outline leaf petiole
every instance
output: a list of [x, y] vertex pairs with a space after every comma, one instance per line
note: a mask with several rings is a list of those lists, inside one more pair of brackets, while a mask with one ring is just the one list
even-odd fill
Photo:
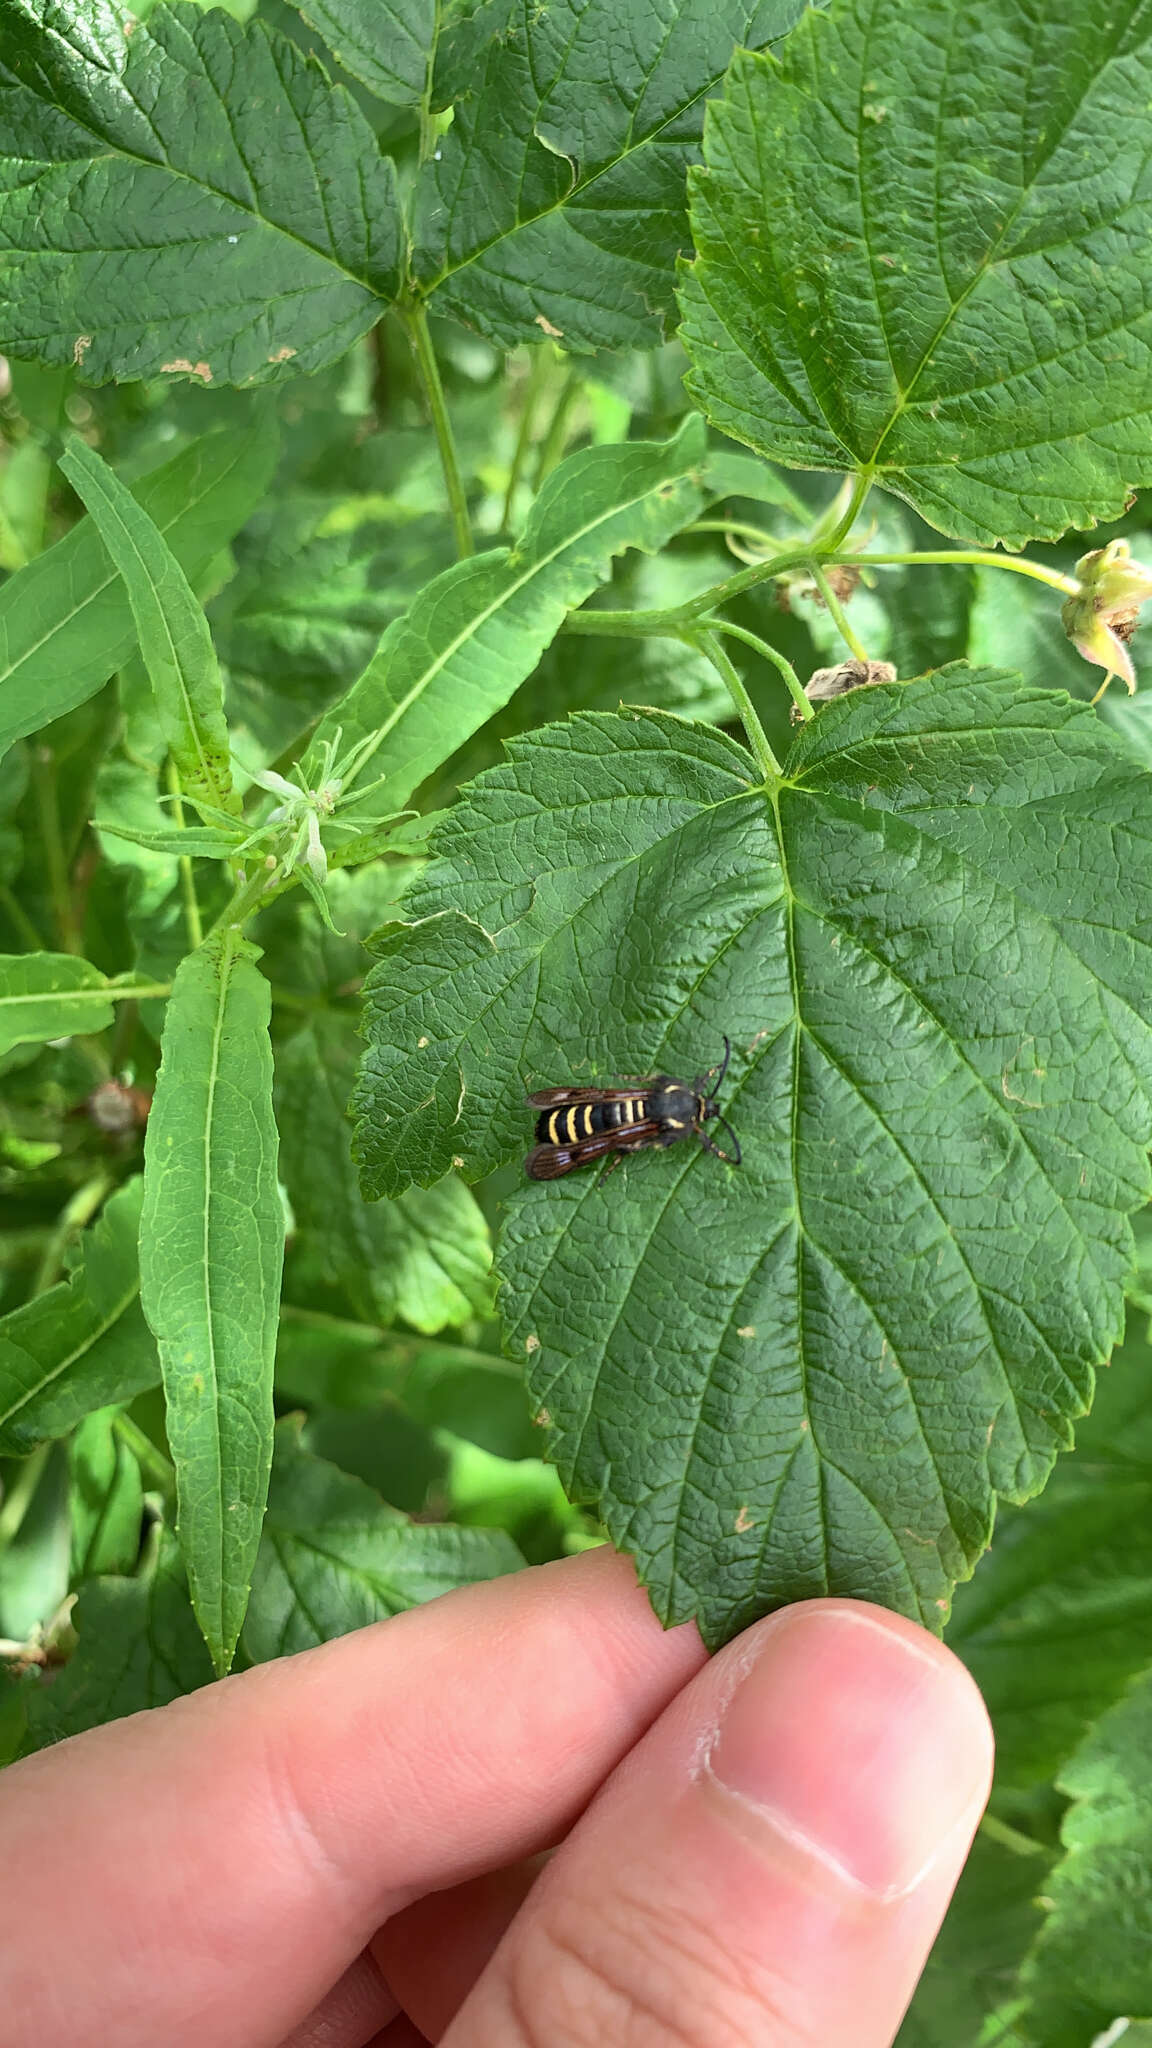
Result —
[[766, 781], [779, 781], [783, 772], [771, 747], [744, 683], [717, 636], [712, 632], [698, 631], [691, 635], [684, 635], [685, 643], [696, 648], [710, 660], [727, 686], [744, 729], [750, 749], [764, 773]]

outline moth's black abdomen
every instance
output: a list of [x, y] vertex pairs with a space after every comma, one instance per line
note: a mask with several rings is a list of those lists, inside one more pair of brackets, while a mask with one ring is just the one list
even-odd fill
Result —
[[646, 1113], [644, 1096], [637, 1096], [589, 1102], [560, 1103], [541, 1112], [536, 1122], [536, 1138], [541, 1145], [575, 1145], [603, 1132], [624, 1131], [643, 1120]]

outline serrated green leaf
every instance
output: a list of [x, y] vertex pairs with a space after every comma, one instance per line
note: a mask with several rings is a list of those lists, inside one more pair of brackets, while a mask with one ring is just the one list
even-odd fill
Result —
[[438, 310], [455, 312], [503, 347], [554, 335], [570, 351], [650, 346], [661, 339], [671, 306], [675, 259], [688, 245], [684, 170], [698, 155], [704, 102], [719, 83], [736, 43], [762, 45], [788, 33], [801, 8], [789, 0], [569, 0], [542, 9], [514, 0], [490, 0], [446, 38], [437, 74], [436, 103], [455, 102], [453, 122], [417, 182], [413, 228], [415, 273]]
[[87, 1415], [76, 1431], [69, 1446], [69, 1499], [72, 1533], [72, 1583], [110, 1574], [130, 1575], [135, 1568], [141, 1544], [143, 1492], [139, 1463], [115, 1428], [118, 1408], [110, 1406]]
[[1030, 2000], [1020, 2023], [1021, 2038], [1039, 2048], [1090, 2048], [1113, 2019], [1152, 2019], [1152, 1789], [1147, 1762], [1152, 1751], [1152, 1677], [1150, 1673], [1101, 1720], [1060, 1775], [1058, 1786], [1073, 1802], [1062, 1825], [1064, 1855], [1046, 1886], [1047, 1919], [1023, 1974]]
[[24, 1750], [33, 1751], [123, 1716], [165, 1704], [210, 1682], [213, 1670], [188, 1598], [177, 1545], [167, 1531], [159, 1531], [153, 1554], [139, 1577], [97, 1579], [81, 1588], [72, 1617], [78, 1636], [77, 1648], [64, 1669], [30, 1692], [28, 1700], [29, 1735]]
[[390, 625], [372, 662], [351, 690], [322, 720], [316, 736], [320, 744], [341, 730], [345, 749], [377, 735], [357, 774], [364, 787], [380, 778], [369, 799], [376, 813], [400, 807], [424, 779], [506, 702], [530, 671], [568, 613], [608, 577], [613, 556], [630, 547], [654, 552], [693, 518], [703, 501], [697, 475], [705, 446], [702, 422], [691, 414], [668, 444], [638, 443], [583, 450], [558, 466], [540, 491], [518, 544], [460, 562], [430, 582], [405, 615]]
[[457, 1154], [471, 1177], [529, 1144], [524, 1089], [661, 1071], [691, 1076], [735, 1047], [722, 1105], [744, 1147], [739, 1171], [687, 1144], [627, 1161], [605, 1185], [591, 1173], [525, 1188], [509, 1204], [500, 1258], [510, 1339], [527, 1356], [530, 1391], [551, 1419], [560, 1471], [640, 1563], [665, 1620], [695, 1613], [713, 1643], [775, 1604], [828, 1590], [881, 1600], [940, 1627], [952, 1589], [988, 1542], [995, 1493], [1019, 1500], [1040, 1488], [1118, 1331], [1132, 1238], [1125, 1214], [1146, 1199], [1152, 1036], [1144, 1019], [1152, 782], [1085, 706], [959, 667], [914, 683], [855, 692], [827, 706], [798, 734], [781, 787], [762, 790], [750, 756], [718, 733], [656, 715], [580, 718], [511, 744], [509, 764], [483, 775], [437, 832], [437, 859], [405, 899], [413, 925], [385, 934], [366, 986], [368, 1047], [354, 1103], [363, 1184], [373, 1194], [436, 1178]]
[[98, 526], [101, 537], [125, 584], [136, 627], [141, 656], [151, 679], [166, 744], [185, 790], [221, 806], [229, 804], [232, 794], [229, 740], [223, 705], [223, 686], [205, 615], [176, 559], [149, 517], [100, 456], [73, 434], [66, 443], [59, 465]]
[[400, 283], [401, 229], [394, 171], [349, 93], [331, 85], [321, 66], [258, 20], [241, 27], [222, 12], [178, 3], [157, 8], [127, 34], [112, 0], [4, 0], [0, 10], [0, 122], [9, 141], [0, 174], [0, 238], [8, 288], [2, 340], [14, 354], [77, 365], [88, 382], [170, 375], [211, 383], [260, 382], [285, 370], [312, 371], [337, 357], [376, 321]]
[[290, 1418], [277, 1426], [275, 1460], [266, 1521], [243, 1637], [244, 1652], [254, 1663], [294, 1653], [424, 1602], [458, 1586], [486, 1580], [520, 1569], [524, 1561], [512, 1540], [501, 1531], [415, 1523], [387, 1506], [369, 1486], [301, 1448], [298, 1422]]
[[84, 1238], [81, 1260], [69, 1279], [0, 1318], [0, 1455], [23, 1455], [44, 1440], [62, 1436], [91, 1411], [125, 1399], [159, 1381], [160, 1368], [155, 1345], [140, 1308], [137, 1245], [143, 1182], [137, 1176], [110, 1198], [97, 1222]]
[[351, 1156], [351, 1127], [345, 1110], [355, 1077], [360, 1043], [352, 1018], [321, 1012], [276, 1050], [276, 1090], [283, 1176], [298, 1226], [318, 1254], [325, 1272], [366, 1321], [387, 1324], [399, 1318], [427, 1334], [464, 1321], [490, 1307], [491, 1240], [485, 1218], [469, 1191], [452, 1175], [430, 1189], [409, 1189], [394, 1202], [366, 1203], [360, 1192]]
[[140, 1257], [142, 1303], [159, 1348], [165, 1388], [168, 1439], [177, 1475], [178, 1533], [194, 1606], [218, 1672], [228, 1670], [239, 1633], [258, 1545], [272, 1452], [272, 1381], [284, 1224], [276, 1178], [277, 1140], [271, 1100], [270, 990], [255, 964], [257, 951], [232, 930], [185, 958], [177, 974], [165, 1019], [161, 1065], [147, 1131]]
[[[86, 519], [0, 588], [0, 754], [16, 740], [65, 714], [93, 695], [130, 656], [137, 631], [122, 580], [113, 566], [93, 521]], [[278, 436], [266, 418], [251, 427], [204, 437], [134, 484], [131, 493], [165, 539], [186, 574], [194, 580], [228, 539], [242, 526], [267, 485], [276, 460]]]
[[958, 1591], [947, 1640], [974, 1672], [997, 1730], [997, 1786], [1022, 1791], [1053, 1777], [1104, 1710], [1113, 1704], [1137, 1672], [1152, 1662], [1152, 1347], [1137, 1327], [1099, 1377], [1092, 1414], [1076, 1426], [1076, 1451], [1059, 1462], [1044, 1498], [1024, 1511], [1006, 1509], [999, 1518], [992, 1549], [970, 1584]]
[[71, 954], [35, 953], [20, 955], [0, 955], [0, 1056], [15, 1046], [104, 1030], [113, 1020], [113, 991], [108, 977], [89, 962]]
[[694, 364], [689, 385], [715, 425], [776, 459], [806, 467], [860, 470], [906, 498], [943, 532], [1013, 546], [1122, 513], [1133, 485], [1152, 477], [1147, 362], [1146, 249], [1152, 218], [1143, 179], [1152, 57], [1147, 10], [1123, 7], [1106, 18], [1085, 4], [1035, 10], [1023, 0], [974, 9], [949, 0], [837, 0], [827, 12], [810, 9], [780, 58], [738, 53], [705, 132], [705, 169], [690, 180], [696, 262], [683, 274], [683, 339]]
[[418, 106], [424, 91], [430, 58], [434, 48], [438, 16], [437, 0], [290, 0], [310, 27], [323, 37], [342, 67], [385, 101], [402, 106]]
[[1041, 1845], [1020, 1837], [1013, 1846], [979, 1832], [899, 2035], [895, 2048], [1014, 2048], [1023, 2038], [1013, 2028], [1011, 2014], [1018, 2001], [1018, 1970], [1044, 1918], [1036, 1896], [1042, 1892], [1054, 1859]]

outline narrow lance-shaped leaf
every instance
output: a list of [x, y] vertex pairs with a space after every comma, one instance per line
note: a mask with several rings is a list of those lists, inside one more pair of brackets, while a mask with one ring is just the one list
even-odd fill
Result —
[[0, 1455], [24, 1455], [41, 1442], [63, 1436], [89, 1412], [127, 1398], [160, 1380], [160, 1369], [155, 1342], [140, 1310], [137, 1244], [143, 1184], [137, 1176], [110, 1198], [100, 1217], [82, 1241], [82, 1258], [70, 1278], [0, 1318]]
[[629, 1159], [605, 1182], [592, 1172], [527, 1186], [509, 1202], [500, 1253], [505, 1313], [567, 1484], [598, 1506], [616, 1542], [636, 1554], [664, 1619], [695, 1613], [713, 1643], [778, 1603], [828, 1591], [877, 1599], [940, 1627], [952, 1588], [988, 1542], [996, 1493], [1020, 1500], [1041, 1486], [1119, 1329], [1132, 1240], [1125, 1214], [1147, 1198], [1152, 1036], [1145, 1020], [1152, 780], [1085, 706], [959, 667], [914, 683], [855, 692], [827, 706], [797, 737], [782, 784], [762, 789], [750, 756], [718, 733], [655, 714], [582, 717], [511, 744], [509, 763], [480, 777], [436, 834], [438, 857], [405, 898], [412, 925], [386, 934], [367, 986], [368, 1048], [356, 1097], [358, 1154], [369, 1193], [435, 1178], [457, 1154], [471, 1177], [528, 1148], [524, 1089], [650, 1072], [697, 1075], [734, 1045], [722, 1106], [743, 1145], [743, 1166], [726, 1166], [692, 1141]]
[[270, 992], [256, 965], [256, 949], [230, 931], [183, 960], [165, 1018], [160, 1071], [146, 1138], [145, 1195], [139, 1242], [143, 1308], [158, 1342], [165, 1386], [168, 1436], [177, 1476], [179, 1534], [194, 1606], [218, 1672], [228, 1669], [242, 1622], [263, 1517], [272, 1447], [272, 1374], [283, 1241], [283, 1216], [276, 1183], [277, 1140], [271, 1101]]
[[219, 806], [238, 807], [232, 795], [229, 743], [223, 704], [223, 686], [205, 615], [173, 553], [148, 516], [103, 460], [76, 436], [69, 437], [60, 466], [86, 505], [125, 584], [137, 629], [141, 656], [149, 674], [170, 753], [184, 789]]
[[1152, 478], [1148, 250], [1152, 203], [1143, 168], [1152, 138], [1152, 25], [1146, 8], [1033, 7], [1023, 0], [971, 9], [951, 0], [838, 0], [827, 10], [809, 9], [779, 58], [739, 52], [705, 131], [705, 169], [690, 178], [696, 262], [683, 274], [683, 337], [693, 363], [690, 386], [715, 424], [784, 463], [873, 474], [945, 532], [1015, 546], [1122, 514], [1133, 486]]
[[193, 825], [157, 831], [142, 831], [104, 819], [92, 819], [93, 829], [116, 840], [123, 840], [150, 851], [179, 855], [225, 858], [235, 853], [237, 847], [243, 844], [243, 828], [239, 826], [232, 834], [221, 828]]
[[114, 981], [89, 962], [72, 954], [35, 953], [0, 956], [0, 1057], [15, 1046], [104, 1030], [113, 1020], [115, 1001], [134, 999], [142, 988], [155, 995], [156, 989], [131, 977]]
[[570, 351], [649, 346], [661, 340], [672, 301], [676, 257], [690, 246], [685, 209], [685, 169], [697, 157], [705, 100], [720, 82], [736, 44], [761, 45], [786, 34], [802, 10], [796, 0], [558, 0], [544, 9], [520, 0], [492, 0], [454, 25], [442, 42], [434, 96], [437, 106], [454, 102], [454, 120], [416, 182], [413, 232], [415, 273], [438, 309], [454, 312], [506, 347], [552, 334]]
[[344, 748], [376, 736], [357, 773], [374, 813], [398, 809], [426, 777], [506, 702], [532, 669], [566, 616], [609, 576], [613, 556], [632, 546], [655, 552], [696, 516], [703, 500], [698, 474], [706, 453], [703, 423], [691, 415], [671, 442], [607, 446], [581, 451], [557, 467], [536, 499], [521, 538], [514, 547], [497, 549], [455, 565], [429, 583], [405, 615], [386, 629], [377, 654], [349, 693], [320, 721], [318, 743], [342, 730]]
[[89, 381], [171, 375], [211, 382], [256, 382], [291, 368], [310, 372], [339, 356], [374, 323], [399, 286], [402, 235], [394, 169], [348, 92], [333, 86], [321, 66], [259, 20], [241, 26], [221, 10], [176, 3], [155, 8], [126, 35], [122, 12], [109, 0], [0, 0], [0, 125], [7, 151], [0, 163], [0, 244], [8, 289], [0, 339], [12, 352], [78, 366]]
[[[85, 519], [0, 588], [0, 754], [16, 740], [63, 715], [94, 694], [129, 657], [136, 641], [136, 628], [123, 581], [110, 561], [94, 521]], [[245, 521], [264, 492], [276, 461], [277, 435], [267, 416], [251, 428], [206, 436], [133, 484], [132, 495], [160, 532], [188, 577], [194, 580]]]
[[276, 1452], [267, 1516], [243, 1639], [245, 1654], [257, 1662], [305, 1649], [434, 1598], [458, 1586], [486, 1580], [521, 1568], [524, 1559], [505, 1531], [416, 1523], [386, 1505], [367, 1484], [301, 1448], [298, 1420], [291, 1418], [277, 1425]]

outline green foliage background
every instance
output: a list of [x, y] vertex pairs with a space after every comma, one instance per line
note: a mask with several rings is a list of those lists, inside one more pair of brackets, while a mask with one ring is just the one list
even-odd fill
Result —
[[[0, 1757], [10, 1758], [474, 1581], [611, 1538], [633, 1554], [663, 1620], [694, 1616], [713, 1645], [782, 1601], [832, 1590], [886, 1602], [945, 1632], [986, 1692], [1001, 1757], [990, 1815], [900, 2040], [926, 2048], [1085, 2048], [1117, 2018], [1152, 2020], [1152, 1818], [1146, 1789], [1152, 1647], [1149, 912], [1152, 878], [1152, 692], [1106, 695], [1059, 625], [1077, 558], [1122, 533], [1140, 558], [1152, 443], [1148, 334], [1151, 6], [941, 0], [674, 0], [459, 7], [339, 0], [137, 3], [130, 26], [114, 0], [0, 0], [0, 320]], [[738, 1170], [689, 1143], [547, 1185], [523, 1183], [527, 1089], [712, 1066], [727, 1035]], [[891, 663], [897, 678], [810, 710], [801, 683], [849, 655]]]

